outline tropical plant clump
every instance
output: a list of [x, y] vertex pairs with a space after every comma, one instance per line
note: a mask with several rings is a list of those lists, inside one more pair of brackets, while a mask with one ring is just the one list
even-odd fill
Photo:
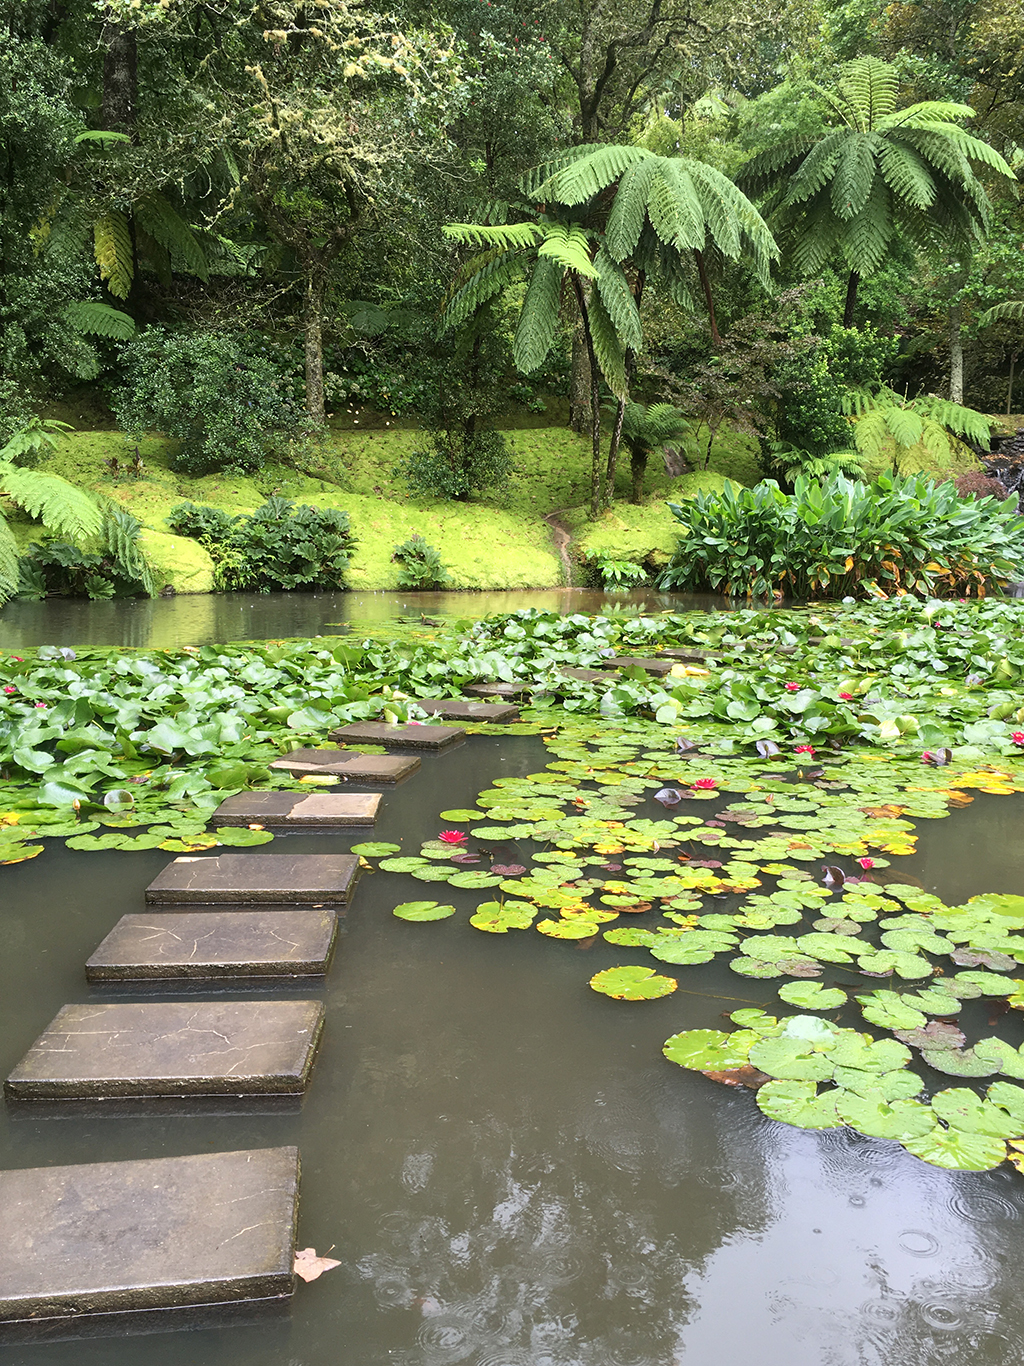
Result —
[[219, 586], [227, 590], [270, 591], [319, 588], [342, 589], [345, 585], [345, 576], [356, 541], [351, 531], [347, 511], [299, 504], [274, 496], [251, 514], [232, 517], [217, 508], [187, 503], [176, 505], [167, 520], [174, 531], [195, 538], [209, 550], [214, 560]]
[[392, 559], [400, 565], [398, 587], [403, 589], [424, 590], [444, 588], [448, 582], [448, 574], [441, 560], [440, 552], [428, 544], [422, 536], [416, 534], [396, 547]]
[[138, 543], [142, 525], [131, 513], [112, 511], [105, 516], [101, 534], [103, 546], [100, 550], [83, 550], [81, 546], [58, 541], [51, 541], [34, 545], [20, 561], [20, 597], [39, 601], [50, 596], [83, 596], [95, 600], [138, 595], [153, 596], [155, 588], [151, 569]]
[[673, 559], [659, 580], [659, 588], [681, 591], [711, 590], [755, 599], [787, 594], [797, 598], [886, 597], [910, 593], [923, 597], [982, 595], [1024, 575], [1024, 520], [1016, 513], [1015, 500], [961, 499], [953, 485], [915, 476], [884, 475], [868, 486], [836, 474], [824, 483], [798, 476], [792, 496], [783, 493], [772, 480], [737, 492], [729, 485], [721, 494], [703, 494], [670, 508], [684, 530]]

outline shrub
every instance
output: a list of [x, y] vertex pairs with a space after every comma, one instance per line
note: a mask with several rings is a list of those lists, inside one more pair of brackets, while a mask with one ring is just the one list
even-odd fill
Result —
[[337, 509], [299, 505], [275, 496], [251, 514], [230, 517], [219, 509], [185, 502], [173, 508], [167, 522], [177, 533], [192, 536], [206, 546], [214, 561], [219, 585], [224, 589], [260, 591], [325, 588], [344, 589], [344, 577], [356, 542], [351, 532], [348, 513]]
[[1012, 500], [961, 500], [951, 482], [936, 484], [920, 475], [901, 478], [886, 474], [869, 486], [837, 475], [822, 483], [798, 477], [793, 495], [783, 494], [773, 480], [736, 492], [728, 485], [721, 495], [702, 495], [670, 509], [684, 530], [673, 559], [659, 580], [658, 588], [687, 591], [716, 590], [735, 596], [760, 597], [785, 594], [801, 598], [885, 597], [911, 592], [923, 596], [983, 594], [991, 583], [1024, 578], [1024, 519], [1012, 509]]
[[129, 513], [117, 511], [106, 516], [103, 527], [103, 549], [93, 553], [62, 541], [33, 545], [28, 553], [20, 559], [20, 597], [39, 601], [51, 595], [87, 597], [94, 600], [154, 594], [154, 586], [150, 569], [138, 545], [141, 523]]
[[647, 572], [643, 566], [627, 559], [617, 558], [606, 551], [594, 554], [586, 562], [587, 576], [594, 585], [606, 590], [628, 590], [646, 584], [649, 580]]
[[280, 373], [268, 357], [243, 346], [239, 340], [227, 334], [207, 332], [169, 334], [152, 327], [121, 349], [125, 383], [113, 394], [113, 409], [120, 428], [135, 435], [154, 428], [181, 443], [174, 460], [174, 468], [194, 476], [231, 468], [248, 472], [260, 468], [269, 454], [282, 454], [290, 441], [301, 438], [307, 429], [304, 412], [287, 390]]
[[403, 589], [426, 590], [445, 587], [448, 583], [448, 574], [441, 561], [440, 552], [428, 544], [422, 536], [417, 534], [395, 548], [392, 560], [401, 564], [397, 585]]
[[952, 482], [961, 498], [980, 498], [991, 497], [1001, 501], [1007, 499], [1008, 491], [1000, 479], [981, 470], [968, 470], [952, 478]]
[[428, 432], [426, 445], [413, 450], [399, 465], [398, 471], [405, 479], [412, 495], [465, 501], [474, 492], [489, 489], [505, 489], [513, 473], [513, 454], [503, 433], [491, 429], [469, 433], [457, 428], [452, 430], [436, 429]]

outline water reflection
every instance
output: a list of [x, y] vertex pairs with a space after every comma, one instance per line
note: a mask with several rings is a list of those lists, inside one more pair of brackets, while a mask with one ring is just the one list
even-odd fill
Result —
[[110, 645], [167, 648], [227, 641], [327, 634], [346, 629], [349, 622], [381, 623], [399, 617], [427, 615], [478, 618], [494, 612], [533, 608], [565, 614], [628, 606], [650, 610], [732, 610], [739, 605], [717, 595], [657, 594], [643, 589], [627, 593], [606, 593], [582, 588], [483, 592], [293, 593], [257, 594], [231, 593], [98, 602], [54, 598], [41, 602], [13, 601], [0, 611], [0, 649], [13, 650], [41, 645]]

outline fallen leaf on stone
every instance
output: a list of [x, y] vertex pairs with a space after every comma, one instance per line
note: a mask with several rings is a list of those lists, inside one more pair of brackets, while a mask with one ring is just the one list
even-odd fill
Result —
[[315, 1249], [311, 1247], [296, 1251], [294, 1258], [293, 1269], [294, 1273], [308, 1283], [320, 1277], [323, 1273], [341, 1265], [340, 1261], [327, 1257], [318, 1256]]

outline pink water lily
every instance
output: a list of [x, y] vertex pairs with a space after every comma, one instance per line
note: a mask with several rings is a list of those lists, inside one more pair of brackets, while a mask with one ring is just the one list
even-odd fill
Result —
[[1024, 747], [1024, 732], [1020, 731], [1012, 732], [1010, 738], [1013, 744], [1019, 747]]
[[46, 709], [47, 704], [43, 702], [38, 702], [34, 705], [36, 709]]
[[783, 685], [786, 691], [791, 693], [799, 691], [800, 687], [799, 682], [787, 682]]
[[816, 753], [815, 749], [812, 745], [806, 744], [795, 747], [794, 754], [798, 755], [805, 754], [812, 756]]
[[861, 868], [866, 870], [875, 867], [875, 861], [869, 857], [862, 857], [855, 860]]
[[840, 700], [848, 701], [853, 700], [854, 694], [847, 692], [839, 692], [838, 696]]
[[460, 844], [466, 842], [468, 837], [465, 833], [452, 830], [441, 831], [437, 838], [442, 842], [450, 844]]
[[718, 779], [709, 777], [705, 778], [697, 779], [692, 785], [695, 790], [715, 790], [717, 787]]
[[3, 690], [5, 694], [12, 694], [17, 691], [16, 687], [12, 685], [6, 685]]

